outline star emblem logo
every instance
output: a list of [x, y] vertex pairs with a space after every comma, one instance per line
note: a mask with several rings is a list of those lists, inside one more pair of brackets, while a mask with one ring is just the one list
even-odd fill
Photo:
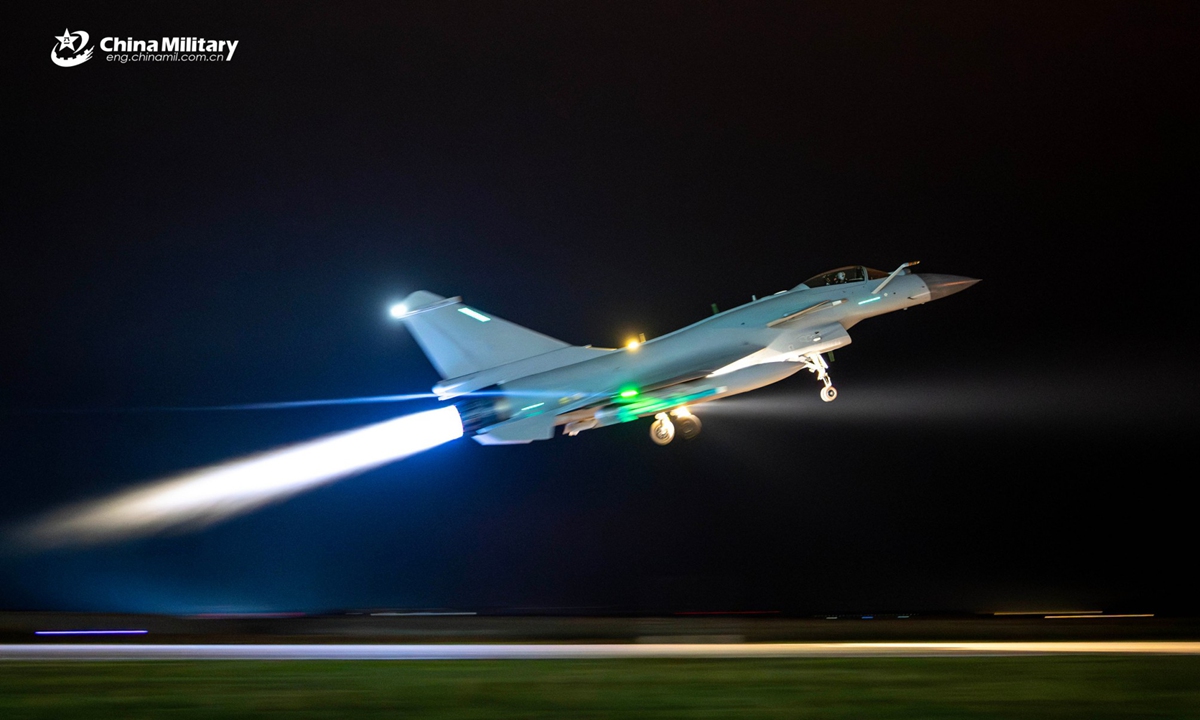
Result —
[[64, 29], [64, 35], [60, 37], [56, 35], [56, 39], [60, 42], [59, 49], [70, 48], [73, 52], [75, 49], [74, 45], [77, 40], [68, 29]]
[[85, 31], [78, 31], [72, 32], [65, 28], [62, 36], [54, 36], [57, 43], [51, 50], [50, 57], [53, 63], [61, 67], [70, 67], [78, 65], [92, 58], [94, 48], [89, 48], [90, 35]]

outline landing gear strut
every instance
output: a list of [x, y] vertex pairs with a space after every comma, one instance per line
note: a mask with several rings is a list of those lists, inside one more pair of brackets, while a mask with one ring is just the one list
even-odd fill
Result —
[[823, 356], [818, 353], [803, 356], [799, 359], [809, 371], [815, 373], [818, 380], [823, 381], [823, 387], [820, 392], [821, 399], [825, 402], [832, 402], [837, 396], [837, 390], [833, 387], [831, 379], [828, 372], [828, 365]]

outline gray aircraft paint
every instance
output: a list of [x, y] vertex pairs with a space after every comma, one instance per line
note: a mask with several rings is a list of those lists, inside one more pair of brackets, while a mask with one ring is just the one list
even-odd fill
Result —
[[[572, 346], [462, 304], [459, 298], [448, 299], [422, 290], [405, 299], [408, 312], [403, 319], [444, 379], [433, 388], [444, 400], [490, 389], [489, 398], [474, 406], [482, 420], [473, 428], [476, 440], [486, 444], [524, 442], [552, 437], [556, 426], [569, 424], [573, 432], [627, 420], [620, 411], [622, 390], [636, 389], [639, 400], [661, 400], [646, 416], [747, 391], [779, 381], [819, 361], [819, 355], [850, 344], [849, 329], [865, 319], [911, 307], [958, 292], [978, 281], [960, 276], [911, 273], [904, 264], [889, 276], [814, 287], [804, 285], [722, 312], [632, 348], [610, 349]], [[865, 268], [850, 267], [841, 270], [865, 272]]]

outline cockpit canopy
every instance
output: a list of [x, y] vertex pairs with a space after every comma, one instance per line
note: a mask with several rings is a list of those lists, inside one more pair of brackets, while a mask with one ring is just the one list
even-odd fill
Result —
[[861, 266], [844, 266], [815, 276], [807, 280], [795, 289], [804, 288], [814, 288], [858, 282], [866, 280], [881, 280], [887, 277], [888, 273], [878, 270]]

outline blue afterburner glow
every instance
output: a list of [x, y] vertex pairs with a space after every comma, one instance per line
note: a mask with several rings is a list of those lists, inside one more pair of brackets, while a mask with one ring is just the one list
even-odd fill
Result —
[[[434, 399], [443, 397], [434, 393], [401, 394], [292, 401], [248, 403], [238, 404], [194, 406], [153, 406], [35, 409], [25, 411], [40, 414], [100, 414], [113, 413], [126, 414], [149, 413], [235, 411], [252, 410], [276, 410], [368, 404], [382, 404]], [[507, 392], [482, 390], [463, 393], [455, 393], [452, 397], [506, 397]], [[524, 391], [521, 396], [561, 397], [561, 392]]]
[[366, 471], [462, 437], [463, 426], [456, 406], [445, 406], [199, 469], [134, 488], [109, 497], [63, 509], [37, 521], [20, 534], [22, 539], [35, 546], [48, 547], [96, 543], [172, 529], [203, 527], [332, 481]]

